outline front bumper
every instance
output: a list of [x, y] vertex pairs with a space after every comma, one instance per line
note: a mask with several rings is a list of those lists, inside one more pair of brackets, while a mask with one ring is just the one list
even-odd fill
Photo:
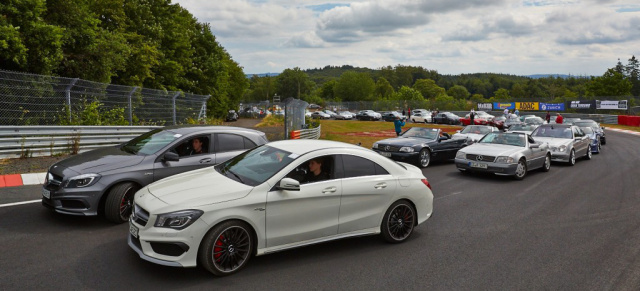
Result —
[[[376, 152], [393, 160], [398, 161], [412, 163], [417, 163], [419, 160], [419, 152], [405, 153], [407, 152], [391, 152], [381, 151], [377, 149], [372, 149]], [[392, 156], [387, 156], [387, 154], [389, 154]]]
[[458, 170], [465, 171], [483, 172], [496, 174], [497, 175], [507, 175], [511, 176], [515, 174], [517, 168], [517, 164], [508, 164], [488, 162], [479, 162], [482, 164], [486, 164], [487, 168], [473, 167], [472, 168], [471, 163], [476, 161], [464, 159], [460, 159], [456, 158], [455, 163]]
[[[53, 187], [46, 185], [42, 188], [43, 195], [42, 200], [42, 205], [56, 212], [69, 215], [86, 216], [94, 216], [98, 215], [99, 204], [103, 193], [103, 189], [101, 184], [97, 183], [95, 185], [84, 188], [71, 188]], [[45, 197], [45, 191], [49, 191], [49, 198]]]
[[570, 162], [570, 152], [564, 152], [552, 151], [551, 154], [551, 161], [560, 162]]
[[[202, 239], [208, 230], [208, 225], [199, 219], [185, 229], [181, 230], [177, 230], [166, 228], [154, 227], [155, 215], [144, 226], [136, 222], [130, 220], [129, 224], [130, 228], [130, 232], [128, 235], [128, 245], [144, 260], [160, 265], [178, 267], [197, 267], [197, 262], [198, 249]], [[138, 229], [138, 236], [136, 237], [131, 234], [131, 227]]]

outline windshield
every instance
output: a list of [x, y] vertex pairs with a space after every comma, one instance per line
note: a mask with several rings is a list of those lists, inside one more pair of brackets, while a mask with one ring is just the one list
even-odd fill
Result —
[[539, 137], [543, 137], [564, 138], [571, 139], [573, 138], [572, 134], [571, 129], [570, 127], [559, 127], [548, 126], [544, 127], [538, 127], [536, 131], [533, 132], [532, 136]]
[[254, 186], [260, 185], [298, 157], [298, 155], [273, 147], [264, 145], [251, 150], [247, 151], [227, 161], [215, 166], [216, 170], [223, 175], [247, 185]]
[[598, 124], [594, 121], [586, 121], [582, 120], [584, 121], [578, 121], [574, 122], [575, 124], [581, 127], [598, 127]]
[[135, 138], [124, 144], [121, 148], [122, 150], [133, 154], [148, 155], [153, 154], [157, 152], [181, 136], [181, 135], [171, 131], [159, 129], [156, 129], [141, 135]]
[[594, 132], [592, 128], [590, 127], [581, 127], [581, 128], [585, 134], [593, 134]]
[[486, 135], [477, 143], [490, 144], [501, 144], [514, 146], [523, 147], [526, 145], [525, 136], [524, 134], [506, 133], [498, 133], [494, 132]]
[[469, 125], [471, 126], [467, 126], [459, 133], [468, 134], [485, 134], [491, 132], [491, 128], [490, 127], [474, 125]]
[[540, 125], [544, 123], [544, 120], [540, 118], [535, 117], [533, 118], [525, 118], [524, 122], [528, 124], [535, 124]]
[[438, 133], [438, 129], [433, 129], [417, 127], [412, 127], [401, 135], [403, 137], [413, 137], [429, 139], [435, 140], [438, 136], [439, 132]]

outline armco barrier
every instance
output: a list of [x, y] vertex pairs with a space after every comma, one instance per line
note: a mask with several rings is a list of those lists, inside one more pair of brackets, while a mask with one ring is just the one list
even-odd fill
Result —
[[128, 141], [141, 134], [160, 127], [158, 126], [0, 126], [0, 158], [13, 158], [35, 156], [49, 156], [57, 154], [70, 152], [76, 143], [78, 147], [78, 152], [85, 152], [96, 148], [110, 146], [120, 144]]
[[304, 129], [292, 131], [290, 133], [290, 139], [319, 139], [319, 138], [321, 134], [321, 125], [316, 128], [308, 129]]

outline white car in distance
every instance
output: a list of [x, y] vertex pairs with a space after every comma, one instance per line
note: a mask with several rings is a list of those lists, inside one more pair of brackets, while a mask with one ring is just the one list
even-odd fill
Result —
[[142, 259], [165, 266], [192, 267], [200, 265], [215, 275], [222, 276], [232, 274], [243, 268], [252, 256], [261, 255], [301, 246], [355, 236], [380, 234], [387, 242], [398, 243], [408, 240], [416, 226], [426, 221], [433, 212], [433, 196], [430, 185], [420, 169], [410, 164], [393, 162], [371, 150], [350, 144], [323, 140], [285, 140], [254, 148], [218, 165], [176, 175], [144, 187], [135, 194], [134, 212], [130, 219], [129, 245]]

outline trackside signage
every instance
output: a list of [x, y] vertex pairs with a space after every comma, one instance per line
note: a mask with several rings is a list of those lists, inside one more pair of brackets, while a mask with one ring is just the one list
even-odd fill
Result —
[[493, 108], [492, 103], [478, 103], [477, 106], [478, 106], [478, 110], [485, 110], [489, 111], [493, 110]]
[[565, 104], [563, 103], [540, 103], [540, 110], [545, 111], [564, 111], [565, 109]]
[[511, 102], [494, 102], [493, 104], [493, 108], [496, 109], [514, 109], [515, 107], [515, 103]]
[[618, 100], [612, 101], [600, 100], [596, 100], [596, 109], [604, 109], [623, 110], [627, 110], [627, 100]]
[[521, 110], [539, 110], [539, 103], [537, 102], [516, 102], [516, 109]]
[[567, 102], [569, 109], [580, 109], [585, 110], [594, 109], [596, 108], [596, 104], [595, 100], [586, 100], [582, 101], [571, 101]]

